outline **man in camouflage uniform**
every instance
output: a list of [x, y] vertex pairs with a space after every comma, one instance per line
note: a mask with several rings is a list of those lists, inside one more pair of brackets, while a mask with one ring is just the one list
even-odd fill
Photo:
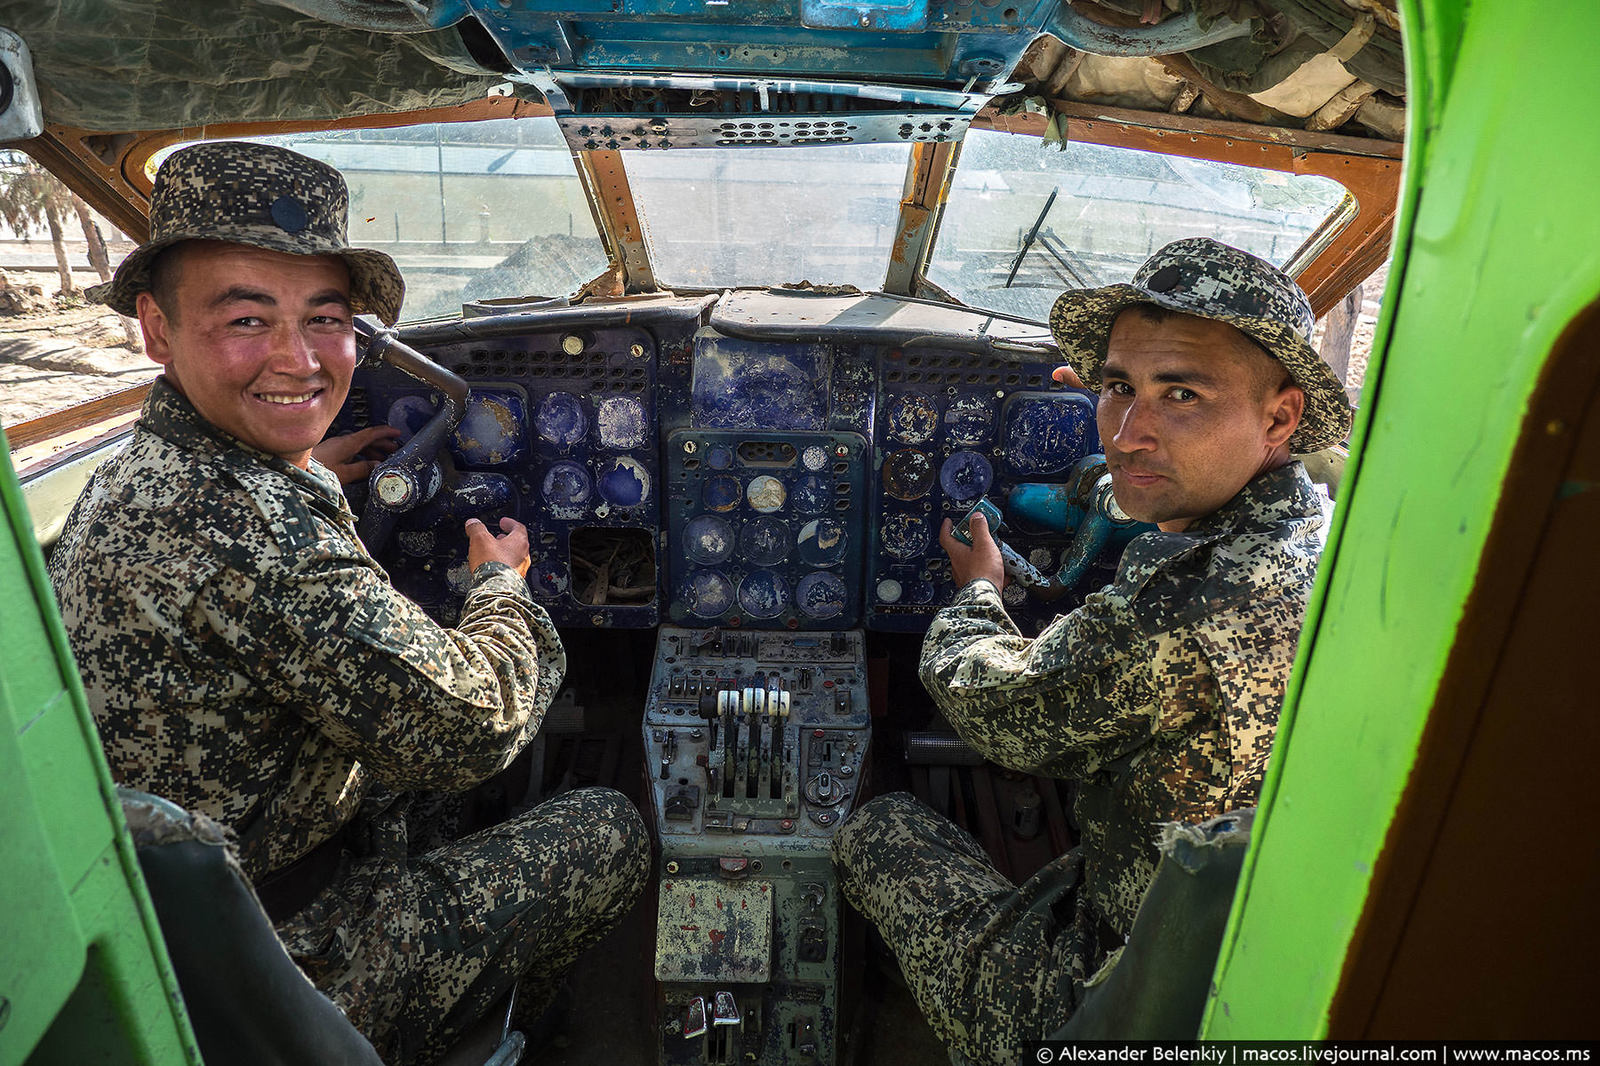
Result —
[[942, 533], [960, 593], [933, 621], [924, 644], [920, 674], [935, 702], [972, 746], [1003, 766], [1075, 780], [1081, 844], [1018, 887], [999, 874], [970, 835], [902, 793], [867, 803], [840, 831], [834, 847], [847, 898], [879, 928], [934, 1028], [959, 1056], [981, 1063], [1015, 1063], [1024, 1040], [1044, 1038], [1067, 1022], [1087, 981], [1124, 942], [1157, 862], [1156, 823], [1195, 821], [1256, 803], [1325, 531], [1324, 502], [1291, 452], [1319, 450], [1344, 438], [1352, 415], [1342, 387], [1307, 342], [1314, 316], [1299, 286], [1269, 263], [1207, 239], [1188, 239], [1163, 247], [1126, 284], [1062, 294], [1052, 310], [1051, 329], [1080, 380], [1101, 391], [1097, 419], [1116, 498], [1124, 511], [1159, 528], [1130, 542], [1113, 582], [1031, 640], [1022, 637], [1002, 606], [1000, 555], [984, 523], [975, 521], [970, 548]]
[[651, 862], [644, 822], [621, 794], [599, 788], [570, 793], [496, 827], [453, 842], [415, 790], [462, 791], [503, 768], [536, 732], [566, 667], [558, 634], [523, 582], [529, 563], [526, 528], [507, 518], [498, 537], [474, 519], [467, 523], [471, 577], [458, 629], [445, 631], [396, 591], [362, 544], [335, 475], [310, 456], [345, 399], [357, 355], [351, 315], [367, 311], [392, 324], [404, 285], [388, 255], [346, 246], [347, 187], [333, 168], [277, 147], [220, 142], [187, 148], [166, 161], [153, 187], [151, 236], [93, 296], [140, 319], [150, 357], [162, 365], [130, 445], [98, 471], [78, 502], [51, 560], [53, 581], [114, 778], [209, 815], [237, 833], [241, 860], [296, 962], [391, 1062], [428, 1062], [520, 979], [535, 1009], [570, 963], [628, 910], [642, 889]]

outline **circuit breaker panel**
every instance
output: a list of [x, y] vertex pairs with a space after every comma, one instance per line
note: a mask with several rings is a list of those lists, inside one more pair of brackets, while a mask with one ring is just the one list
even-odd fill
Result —
[[661, 1063], [830, 1064], [837, 1055], [840, 901], [829, 851], [832, 835], [854, 805], [871, 743], [864, 648], [860, 631], [770, 632], [662, 627], [644, 721], [646, 765], [661, 853], [655, 972], [660, 990]]

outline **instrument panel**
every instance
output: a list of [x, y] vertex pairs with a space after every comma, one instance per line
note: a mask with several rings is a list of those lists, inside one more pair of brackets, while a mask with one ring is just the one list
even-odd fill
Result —
[[[919, 337], [869, 324], [796, 336], [797, 316], [734, 335], [707, 314], [717, 298], [659, 300], [639, 310], [562, 308], [403, 330], [400, 338], [471, 385], [465, 413], [437, 458], [437, 490], [429, 501], [398, 518], [392, 540], [377, 553], [400, 589], [445, 623], [454, 621], [467, 579], [461, 520], [510, 514], [528, 525], [534, 553], [529, 588], [559, 626], [650, 628], [663, 624], [805, 631], [848, 628], [917, 633], [955, 592], [937, 533], [944, 518], [958, 519], [981, 497], [1001, 501], [1017, 484], [1066, 482], [1079, 460], [1098, 451], [1093, 397], [1050, 380], [1057, 361], [1049, 348], [999, 350], [980, 341], [984, 317], [969, 315], [973, 332]], [[360, 369], [336, 432], [384, 422], [415, 433], [443, 402], [438, 390], [387, 365]], [[1005, 602], [1024, 633], [1033, 631], [1109, 578], [1114, 559], [1106, 558], [1065, 598], [1036, 599], [1021, 585], [1007, 585]], [[1041, 571], [1054, 571], [1066, 554], [1072, 529], [1007, 528], [1006, 540]]]

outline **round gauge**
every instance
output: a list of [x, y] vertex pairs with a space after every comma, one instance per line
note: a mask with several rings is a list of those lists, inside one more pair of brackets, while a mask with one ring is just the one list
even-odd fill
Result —
[[772, 618], [782, 614], [788, 604], [789, 591], [787, 584], [780, 575], [770, 570], [756, 570], [747, 575], [740, 583], [738, 591], [738, 601], [741, 609], [750, 617], [762, 619]]
[[769, 513], [782, 509], [786, 501], [786, 492], [783, 482], [777, 478], [769, 475], [761, 475], [752, 479], [747, 488], [746, 493], [751, 507], [758, 512]]
[[801, 528], [797, 542], [799, 559], [812, 566], [821, 567], [834, 565], [843, 559], [847, 548], [848, 531], [843, 523], [831, 518], [821, 518], [807, 523]]
[[728, 446], [719, 444], [709, 448], [707, 454], [707, 463], [713, 470], [725, 470], [732, 466], [733, 460], [733, 452]]
[[475, 393], [469, 397], [464, 415], [452, 438], [455, 451], [467, 465], [479, 466], [503, 464], [518, 458], [524, 449], [525, 412], [522, 398], [514, 394], [484, 391]]
[[734, 602], [734, 587], [725, 575], [715, 570], [696, 570], [691, 574], [687, 583], [687, 608], [691, 614], [704, 618], [714, 618], [725, 614]]
[[884, 521], [880, 534], [881, 543], [885, 551], [898, 558], [908, 559], [923, 556], [930, 541], [928, 521], [920, 516], [897, 514], [888, 516]]
[[800, 612], [811, 618], [824, 619], [836, 617], [844, 611], [846, 604], [847, 592], [844, 582], [835, 574], [828, 572], [816, 572], [808, 575], [799, 582], [796, 588], [796, 606]]
[[625, 450], [639, 447], [644, 443], [646, 435], [646, 413], [641, 403], [632, 397], [609, 397], [599, 404], [596, 415], [596, 427], [601, 447], [613, 450]]
[[417, 432], [430, 420], [434, 413], [434, 409], [423, 396], [412, 395], [399, 398], [390, 406], [385, 420], [389, 426], [402, 430], [407, 438]]
[[949, 442], [959, 446], [972, 446], [982, 441], [989, 431], [992, 419], [991, 405], [988, 399], [975, 396], [966, 396], [955, 400], [946, 411], [943, 417]]
[[821, 515], [830, 509], [833, 497], [833, 486], [829, 480], [816, 474], [808, 474], [797, 480], [790, 493], [790, 501], [795, 510], [802, 515]]
[[828, 450], [819, 445], [810, 445], [805, 448], [802, 454], [802, 463], [806, 470], [815, 472], [823, 470], [826, 466], [828, 461]]
[[534, 596], [543, 599], [553, 599], [565, 593], [568, 587], [568, 575], [565, 567], [557, 563], [541, 563], [529, 572], [529, 584]]
[[737, 507], [744, 494], [744, 490], [738, 479], [731, 475], [724, 474], [711, 476], [702, 485], [702, 501], [709, 510], [720, 512], [727, 512]]
[[908, 444], [921, 444], [932, 439], [937, 423], [937, 411], [932, 400], [919, 394], [907, 394], [896, 399], [890, 407], [888, 415], [888, 434], [890, 438]]
[[690, 561], [702, 564], [717, 564], [731, 557], [736, 541], [734, 530], [727, 520], [714, 515], [700, 515], [687, 521], [683, 529], [685, 555]]
[[1018, 609], [1026, 603], [1027, 597], [1024, 587], [1017, 584], [1008, 584], [1002, 591], [1001, 598], [1005, 607], [1012, 610]]
[[597, 489], [601, 497], [615, 506], [626, 508], [638, 506], [649, 498], [651, 487], [651, 476], [643, 465], [630, 456], [622, 456], [608, 462], [601, 467], [597, 477]]
[[417, 531], [402, 531], [396, 533], [395, 538], [401, 549], [408, 555], [416, 557], [427, 557], [433, 555], [435, 548], [435, 537], [433, 532], [429, 530]]
[[906, 589], [906, 598], [914, 604], [925, 605], [933, 601], [935, 593], [935, 587], [931, 582], [921, 579], [917, 579], [908, 583]]
[[901, 583], [897, 580], [892, 578], [886, 578], [879, 581], [876, 590], [879, 602], [889, 604], [897, 603], [903, 595], [903, 589]]
[[538, 434], [544, 440], [559, 447], [568, 447], [584, 439], [587, 431], [587, 419], [581, 402], [577, 396], [567, 392], [558, 391], [547, 394], [541, 401], [535, 417], [535, 423]]
[[974, 451], [964, 450], [956, 452], [948, 457], [941, 468], [939, 478], [942, 489], [951, 499], [961, 501], [974, 499], [985, 494], [993, 483], [993, 468], [986, 456]]
[[934, 473], [932, 462], [926, 453], [913, 449], [907, 449], [892, 453], [883, 461], [882, 476], [885, 490], [889, 496], [902, 501], [912, 501], [926, 495], [933, 485]]
[[557, 506], [568, 507], [583, 506], [592, 496], [592, 485], [589, 473], [583, 466], [575, 462], [563, 460], [552, 464], [547, 471], [542, 484], [542, 493], [546, 500]]
[[739, 545], [741, 556], [748, 564], [765, 567], [776, 565], [787, 557], [791, 541], [789, 525], [781, 519], [770, 516], [762, 516], [747, 522], [739, 532]]

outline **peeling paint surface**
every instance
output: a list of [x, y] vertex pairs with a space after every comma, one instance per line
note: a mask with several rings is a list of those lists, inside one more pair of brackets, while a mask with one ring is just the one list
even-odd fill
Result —
[[929, 523], [925, 518], [904, 514], [890, 515], [884, 522], [881, 531], [882, 549], [897, 558], [906, 559], [919, 557], [926, 553], [930, 540]]
[[891, 439], [908, 444], [920, 444], [931, 440], [937, 425], [937, 411], [932, 400], [921, 394], [907, 394], [899, 397], [891, 406], [888, 416], [888, 434]]
[[791, 544], [791, 534], [788, 524], [781, 519], [770, 516], [763, 516], [746, 523], [739, 533], [740, 556], [749, 564], [764, 567], [777, 565], [787, 557]]
[[810, 617], [821, 619], [836, 617], [844, 610], [847, 592], [843, 581], [836, 575], [830, 572], [823, 571], [810, 574], [801, 580], [796, 588], [796, 603], [800, 612]]
[[1013, 473], [1022, 476], [1059, 473], [1068, 469], [1093, 447], [1089, 446], [1094, 430], [1094, 406], [1085, 396], [1075, 394], [1014, 396], [1006, 405], [1003, 436], [1008, 466]]
[[596, 416], [596, 426], [601, 447], [614, 450], [624, 450], [636, 448], [643, 444], [646, 436], [646, 413], [642, 403], [630, 397], [610, 397], [600, 402]]
[[526, 404], [519, 394], [506, 391], [480, 390], [469, 396], [465, 413], [453, 437], [454, 452], [463, 463], [474, 466], [499, 465], [519, 459], [526, 449]]
[[539, 435], [544, 440], [558, 447], [569, 447], [583, 440], [587, 433], [588, 422], [581, 400], [572, 393], [558, 391], [547, 394], [541, 401], [534, 421]]
[[689, 520], [683, 530], [685, 554], [691, 561], [702, 564], [714, 564], [722, 562], [731, 557], [736, 541], [734, 529], [726, 519], [713, 515], [700, 515]]
[[818, 431], [825, 427], [832, 358], [830, 349], [820, 345], [753, 343], [712, 336], [696, 343], [692, 387], [692, 421], [695, 426], [796, 431]]
[[943, 418], [948, 440], [953, 444], [968, 448], [982, 441], [989, 431], [992, 420], [991, 402], [986, 397], [966, 396], [955, 400], [945, 412]]
[[802, 515], [820, 515], [828, 511], [831, 506], [834, 490], [831, 481], [815, 474], [809, 474], [796, 481], [790, 493], [790, 501], [795, 511]]
[[744, 488], [736, 477], [729, 475], [716, 475], [707, 479], [702, 486], [702, 501], [709, 510], [720, 512], [727, 512], [737, 507], [744, 497]]
[[600, 496], [613, 505], [625, 508], [636, 507], [649, 498], [652, 482], [651, 475], [641, 463], [629, 456], [622, 456], [608, 462], [601, 468], [597, 480], [597, 489]]
[[843, 523], [831, 518], [822, 518], [808, 523], [801, 529], [798, 538], [798, 554], [803, 562], [818, 567], [834, 565], [843, 559], [848, 545], [848, 532]]
[[569, 585], [569, 576], [565, 566], [554, 563], [543, 563], [533, 568], [530, 574], [530, 584], [535, 595], [547, 598], [555, 598], [565, 593]]
[[693, 615], [703, 618], [716, 618], [726, 613], [733, 604], [734, 590], [732, 582], [718, 570], [697, 570], [692, 574], [688, 583], [688, 609]]
[[946, 495], [955, 500], [964, 501], [975, 499], [988, 491], [993, 482], [994, 476], [992, 464], [983, 454], [974, 451], [962, 450], [951, 455], [942, 466], [939, 477], [941, 486]]
[[542, 483], [542, 494], [559, 518], [576, 512], [581, 512], [587, 505], [592, 496], [592, 482], [588, 471], [581, 465], [575, 462], [564, 460], [553, 463], [547, 471]]
[[740, 608], [748, 615], [754, 618], [767, 619], [780, 615], [788, 605], [789, 591], [787, 584], [780, 575], [770, 570], [761, 569], [751, 572], [739, 583], [738, 598]]
[[916, 500], [927, 494], [934, 484], [934, 471], [932, 461], [926, 453], [916, 449], [904, 449], [891, 454], [883, 461], [882, 474], [885, 491], [893, 498], [904, 501]]
[[818, 445], [810, 445], [805, 448], [802, 454], [802, 465], [809, 471], [821, 471], [827, 466], [828, 458], [828, 453], [826, 449]]
[[770, 475], [761, 475], [752, 479], [746, 492], [751, 507], [758, 512], [769, 513], [782, 509], [786, 500], [786, 491], [782, 481]]
[[771, 970], [773, 913], [773, 894], [770, 882], [756, 880], [720, 881], [705, 879], [671, 879], [661, 882], [658, 910], [655, 972], [657, 980], [685, 982], [759, 983], [769, 980]]

